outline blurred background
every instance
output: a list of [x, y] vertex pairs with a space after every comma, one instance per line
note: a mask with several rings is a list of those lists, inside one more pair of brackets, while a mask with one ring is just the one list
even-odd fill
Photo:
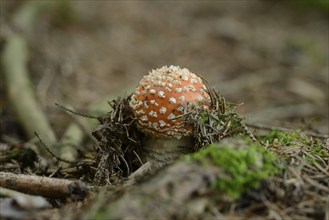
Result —
[[[328, 88], [328, 65], [329, 59], [328, 26], [329, 4], [325, 1], [264, 1], [258, 0], [212, 1], [52, 1], [35, 1], [50, 3], [51, 7], [46, 6], [31, 25], [29, 30], [24, 30], [27, 37], [29, 55], [27, 68], [38, 102], [45, 113], [57, 136], [61, 136], [68, 123], [68, 116], [60, 108], [53, 106], [55, 102], [72, 106], [79, 111], [90, 112], [91, 106], [106, 105], [106, 101], [121, 95], [128, 94], [135, 87], [142, 76], [152, 69], [167, 65], [176, 65], [183, 67], [206, 78], [211, 86], [219, 89], [227, 101], [239, 104], [238, 112], [251, 123], [259, 123], [269, 126], [281, 126], [297, 129], [307, 129], [328, 134], [329, 101]], [[24, 139], [24, 133], [16, 120], [15, 111], [7, 98], [5, 81], [1, 80], [0, 85], [1, 131], [1, 140], [4, 135]], [[14, 0], [10, 1], [1, 0], [1, 53], [13, 31], [22, 31], [13, 25], [14, 17], [27, 1]]]

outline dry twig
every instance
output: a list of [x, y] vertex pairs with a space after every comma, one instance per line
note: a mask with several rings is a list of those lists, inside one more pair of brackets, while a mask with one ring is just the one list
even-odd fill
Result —
[[8, 173], [4, 172], [0, 172], [0, 186], [25, 193], [35, 195], [39, 195], [48, 198], [57, 198], [55, 199], [71, 198], [75, 200], [82, 200], [88, 195], [89, 191], [87, 187], [84, 183], [77, 181], [72, 181], [64, 179], [60, 179], [30, 175], [18, 174]]
[[[34, 135], [34, 131], [38, 131], [47, 143], [52, 144], [56, 142], [56, 137], [48, 122], [47, 118], [43, 112], [36, 99], [32, 88], [32, 84], [30, 80], [27, 66], [28, 56], [28, 44], [25, 35], [26, 33], [12, 32], [7, 38], [1, 58], [3, 68], [3, 72], [8, 94], [9, 99], [13, 106], [25, 131], [31, 139]], [[31, 31], [38, 16], [42, 10], [52, 7], [53, 3], [41, 3], [32, 1], [28, 1], [23, 6], [13, 17], [13, 22], [17, 29], [27, 31]]]

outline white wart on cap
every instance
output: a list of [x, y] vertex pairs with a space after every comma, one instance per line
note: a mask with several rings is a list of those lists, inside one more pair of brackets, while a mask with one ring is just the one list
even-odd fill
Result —
[[174, 137], [178, 139], [191, 133], [192, 129], [184, 124], [184, 120], [181, 116], [192, 109], [187, 107], [188, 106], [197, 105], [206, 107], [210, 105], [210, 97], [207, 88], [200, 77], [185, 68], [183, 69], [177, 66], [164, 67], [150, 71], [148, 75], [144, 76], [132, 95], [129, 103], [133, 110], [134, 114], [138, 121], [137, 122], [138, 127], [143, 131], [147, 133], [162, 137]]

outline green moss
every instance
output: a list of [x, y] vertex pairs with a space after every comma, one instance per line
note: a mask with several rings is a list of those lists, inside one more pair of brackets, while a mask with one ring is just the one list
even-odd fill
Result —
[[317, 9], [322, 10], [328, 13], [329, 11], [329, 1], [327, 0], [302, 0], [301, 3], [302, 5], [303, 3], [305, 7], [309, 6]]
[[324, 147], [324, 141], [323, 141], [308, 137], [301, 132], [300, 131], [286, 132], [274, 130], [271, 133], [263, 138], [266, 142], [267, 141], [270, 147], [279, 148], [283, 155], [284, 154], [289, 155], [289, 149], [294, 147], [295, 152], [299, 152], [300, 156], [304, 156], [307, 162], [312, 163], [316, 161], [316, 157], [319, 157], [325, 159], [329, 158], [328, 148]]
[[229, 141], [224, 141], [221, 145], [215, 144], [211, 145], [205, 149], [186, 157], [188, 159], [194, 161], [199, 161], [206, 166], [210, 163], [219, 167], [224, 172], [219, 172], [217, 179], [213, 184], [213, 187], [233, 198], [237, 198], [248, 189], [258, 187], [261, 181], [276, 173], [279, 169], [275, 165], [276, 156], [271, 152], [256, 144], [239, 139], [229, 139]]
[[106, 211], [98, 211], [93, 217], [93, 219], [98, 220], [102, 220], [107, 219], [107, 215]]
[[270, 144], [275, 143], [281, 146], [290, 146], [298, 144], [303, 142], [307, 142], [307, 138], [306, 137], [301, 135], [300, 131], [298, 130], [291, 132], [285, 132], [274, 130], [269, 134], [264, 139], [270, 143]]
[[291, 5], [293, 7], [298, 9], [305, 10], [313, 9], [324, 12], [325, 13], [329, 13], [329, 1], [327, 0], [288, 0], [287, 3]]

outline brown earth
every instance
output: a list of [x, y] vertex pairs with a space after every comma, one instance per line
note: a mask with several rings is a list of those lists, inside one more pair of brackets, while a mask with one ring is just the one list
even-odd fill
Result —
[[[247, 1], [189, 2], [155, 2], [75, 1], [70, 3], [71, 8], [63, 14], [53, 13], [43, 15], [44, 19], [40, 20], [35, 28], [30, 46], [32, 50], [30, 65], [31, 74], [39, 100], [50, 117], [55, 128], [65, 126], [65, 122], [55, 120], [62, 112], [52, 104], [57, 102], [71, 105], [83, 110], [89, 103], [102, 102], [112, 95], [128, 93], [149, 70], [166, 65], [179, 65], [203, 76], [209, 81], [211, 86], [218, 88], [229, 101], [244, 104], [237, 109], [250, 121], [270, 125], [283, 125], [294, 128], [310, 127], [315, 130], [328, 133], [328, 26], [327, 14], [319, 11], [281, 2]], [[2, 23], [7, 23], [19, 2], [13, 3], [7, 0], [2, 6]]]
[[[248, 123], [261, 124], [271, 127], [279, 126], [295, 129], [302, 129], [329, 135], [329, 89], [329, 47], [328, 12], [292, 1], [287, 3], [281, 1], [238, 1], [198, 2], [194, 1], [159, 1], [155, 2], [139, 1], [71, 1], [61, 9], [44, 13], [29, 34], [29, 42], [30, 56], [28, 68], [37, 98], [48, 118], [58, 138], [62, 136], [65, 129], [71, 122], [66, 113], [54, 105], [55, 102], [72, 106], [82, 112], [89, 112], [91, 105], [105, 105], [107, 100], [130, 93], [142, 76], [152, 69], [166, 65], [179, 65], [203, 76], [212, 87], [218, 88], [227, 100], [238, 104], [238, 112], [247, 119]], [[29, 140], [18, 122], [13, 109], [6, 97], [4, 80], [0, 80], [0, 143], [6, 143], [11, 141], [24, 142]], [[0, 0], [1, 21], [0, 44], [1, 53], [5, 43], [13, 15], [25, 1]], [[90, 113], [96, 115], [102, 115], [102, 111]]]

